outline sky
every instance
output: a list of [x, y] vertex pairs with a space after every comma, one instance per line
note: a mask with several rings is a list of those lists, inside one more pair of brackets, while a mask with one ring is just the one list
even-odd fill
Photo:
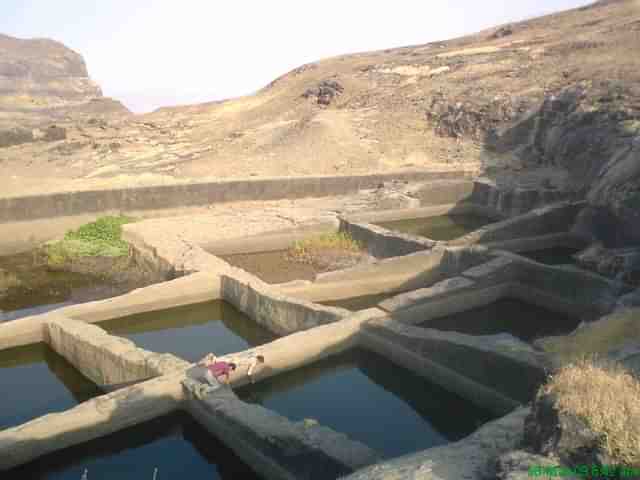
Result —
[[302, 64], [341, 54], [419, 44], [456, 37], [500, 24], [588, 4], [591, 0], [458, 0], [454, 1], [396, 0], [335, 0], [311, 1], [273, 0], [269, 1], [235, 0], [114, 0], [95, 2], [84, 0], [0, 0], [0, 32], [20, 38], [52, 38], [83, 54], [91, 76], [102, 88], [105, 95], [119, 99], [135, 112], [146, 112], [162, 106], [218, 100], [253, 93], [277, 77]]

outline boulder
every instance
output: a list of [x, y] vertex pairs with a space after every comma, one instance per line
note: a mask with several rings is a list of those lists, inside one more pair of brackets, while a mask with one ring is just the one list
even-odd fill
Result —
[[585, 465], [614, 465], [615, 461], [605, 452], [601, 446], [605, 441], [600, 435], [593, 431], [580, 419], [568, 413], [559, 411], [556, 407], [555, 397], [552, 393], [538, 396], [534, 402], [530, 413], [526, 418], [524, 424], [524, 445], [537, 454], [557, 457], [562, 464], [574, 467]]
[[315, 87], [307, 89], [302, 96], [305, 98], [315, 98], [317, 103], [319, 105], [327, 106], [331, 104], [335, 98], [343, 93], [344, 87], [338, 82], [334, 80], [323, 80]]
[[44, 136], [44, 140], [49, 142], [56, 141], [65, 140], [67, 136], [67, 131], [65, 128], [54, 125], [51, 125], [45, 132]]

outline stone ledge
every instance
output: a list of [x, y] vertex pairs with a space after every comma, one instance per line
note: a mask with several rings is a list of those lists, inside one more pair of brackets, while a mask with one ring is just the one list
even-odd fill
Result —
[[437, 297], [446, 295], [464, 289], [470, 288], [476, 283], [471, 280], [461, 277], [453, 277], [439, 282], [430, 287], [416, 290], [395, 296], [380, 303], [379, 307], [387, 311], [391, 312], [412, 307], [430, 300]]
[[518, 447], [523, 437], [523, 422], [529, 412], [529, 408], [520, 408], [502, 418], [488, 423], [467, 438], [444, 446], [432, 448], [413, 454], [374, 465], [360, 470], [341, 480], [401, 480], [405, 479], [426, 480], [451, 480], [455, 479], [482, 480], [488, 478], [489, 464], [498, 456]]
[[194, 383], [182, 382], [188, 399], [187, 408], [211, 433], [221, 438], [246, 462], [262, 473], [267, 473], [267, 478], [320, 479], [335, 478], [376, 462], [381, 457], [368, 447], [328, 428], [312, 422], [292, 422], [274, 412], [257, 405], [250, 404], [240, 401], [228, 387], [222, 386], [200, 396], [194, 389]]
[[98, 385], [103, 386], [125, 384], [131, 382], [145, 380], [150, 378], [183, 370], [190, 364], [170, 354], [161, 354], [147, 351], [138, 347], [131, 341], [123, 338], [110, 335], [99, 327], [79, 321], [66, 318], [59, 317], [47, 322], [47, 339], [51, 348], [66, 359], [85, 376]]

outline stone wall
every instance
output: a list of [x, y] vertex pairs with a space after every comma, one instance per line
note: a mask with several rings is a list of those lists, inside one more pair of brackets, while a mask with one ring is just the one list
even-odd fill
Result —
[[284, 295], [277, 289], [263, 282], [239, 269], [231, 269], [230, 271], [222, 275], [221, 290], [222, 298], [233, 305], [239, 310], [267, 329], [279, 335], [284, 335], [339, 321], [352, 313], [342, 308], [325, 307]]
[[510, 217], [520, 215], [536, 208], [549, 204], [565, 200], [574, 200], [580, 198], [576, 193], [557, 190], [540, 188], [534, 189], [529, 189], [517, 187], [512, 187], [508, 188], [503, 185], [499, 186], [487, 179], [488, 180], [475, 180], [473, 188], [469, 200], [474, 203], [488, 207], [499, 213]]
[[369, 254], [377, 258], [388, 258], [402, 256], [420, 251], [432, 249], [438, 242], [424, 238], [392, 231], [386, 229], [372, 224], [355, 223], [341, 218], [339, 230], [348, 234], [355, 240], [365, 246]]
[[48, 414], [16, 427], [0, 431], [0, 472], [25, 463], [44, 455], [78, 444], [95, 439], [168, 413], [179, 407], [183, 399], [183, 394], [180, 381], [184, 376], [180, 373], [158, 378], [92, 399], [64, 412]]
[[101, 386], [114, 386], [142, 380], [183, 370], [190, 364], [170, 354], [161, 354], [147, 351], [138, 347], [134, 343], [127, 339], [110, 335], [99, 327], [79, 321], [65, 318], [57, 318], [46, 323], [46, 339], [51, 348], [67, 360], [86, 377]]
[[211, 433], [224, 441], [245, 462], [267, 479], [272, 480], [304, 480], [336, 478], [377, 462], [380, 457], [368, 447], [328, 428], [313, 422], [292, 422], [272, 411], [259, 406], [240, 401], [231, 389], [222, 386], [199, 398], [194, 384], [187, 379], [183, 383], [185, 390], [188, 411]]
[[495, 242], [511, 240], [518, 238], [532, 237], [567, 232], [573, 224], [579, 212], [584, 206], [583, 202], [565, 202], [542, 207], [504, 221], [487, 225], [458, 239], [446, 242], [450, 245], [460, 245]]
[[251, 200], [270, 200], [343, 195], [367, 188], [373, 188], [384, 182], [393, 180], [422, 181], [466, 178], [468, 174], [464, 172], [426, 172], [406, 172], [351, 176], [320, 176], [225, 180], [215, 182], [166, 185], [86, 191], [69, 192], [0, 199], [0, 223], [80, 215], [88, 213], [125, 212], [144, 210], [159, 210], [172, 208]]
[[445, 388], [455, 392], [481, 406], [499, 414], [507, 413], [520, 402], [528, 403], [546, 377], [543, 357], [535, 353], [530, 346], [507, 334], [480, 337], [409, 326], [392, 320], [380, 319], [364, 324], [362, 335], [364, 345], [431, 379]]

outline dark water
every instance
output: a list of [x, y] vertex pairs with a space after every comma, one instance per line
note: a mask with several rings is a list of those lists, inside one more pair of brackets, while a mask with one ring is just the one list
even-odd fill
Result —
[[530, 341], [538, 337], [565, 334], [575, 329], [580, 322], [579, 318], [556, 312], [512, 298], [503, 298], [484, 306], [427, 321], [421, 324], [422, 327], [431, 328], [447, 331], [453, 331], [475, 335], [488, 335], [502, 333], [509, 333], [525, 341]]
[[463, 399], [390, 362], [378, 355], [357, 349], [275, 377], [237, 390], [238, 395], [246, 401], [260, 404], [294, 421], [310, 418], [369, 446], [389, 458], [458, 440], [473, 432], [478, 426], [492, 418], [490, 414], [481, 410]]
[[486, 217], [466, 215], [444, 215], [434, 217], [400, 220], [378, 223], [377, 225], [387, 229], [428, 238], [434, 240], [446, 241], [455, 239], [493, 222]]
[[0, 382], [2, 399], [0, 403], [0, 430], [20, 424], [46, 414], [65, 410], [102, 393], [95, 385], [79, 373], [74, 367], [43, 343], [34, 345], [9, 349], [0, 351]]
[[380, 294], [368, 295], [337, 300], [318, 302], [323, 305], [342, 308], [353, 311], [357, 311], [376, 307], [380, 302], [399, 294], [397, 293], [384, 293]]
[[256, 480], [260, 478], [230, 450], [185, 413], [178, 412], [158, 418], [146, 423], [45, 456], [25, 466], [2, 474], [1, 479], [32, 480], [80, 480], [86, 468], [89, 480], [153, 480], [154, 468], [158, 469], [157, 480], [241, 480]]
[[142, 348], [161, 353], [171, 353], [191, 362], [195, 362], [210, 352], [220, 355], [237, 352], [272, 341], [276, 337], [224, 301], [213, 301], [192, 305], [134, 315], [100, 323], [100, 327], [113, 334], [129, 338]]
[[576, 264], [576, 260], [572, 256], [580, 251], [579, 249], [568, 247], [554, 247], [552, 248], [530, 251], [519, 253], [521, 255], [537, 262], [549, 265], [553, 265]]
[[[0, 257], [0, 322], [7, 321], [38, 314], [76, 303], [106, 298], [124, 293], [125, 288], [121, 286], [110, 285], [94, 276], [62, 271], [52, 271], [48, 270], [41, 255], [33, 251], [14, 255]], [[8, 274], [14, 280], [9, 288], [4, 290], [2, 283], [6, 280]]]

